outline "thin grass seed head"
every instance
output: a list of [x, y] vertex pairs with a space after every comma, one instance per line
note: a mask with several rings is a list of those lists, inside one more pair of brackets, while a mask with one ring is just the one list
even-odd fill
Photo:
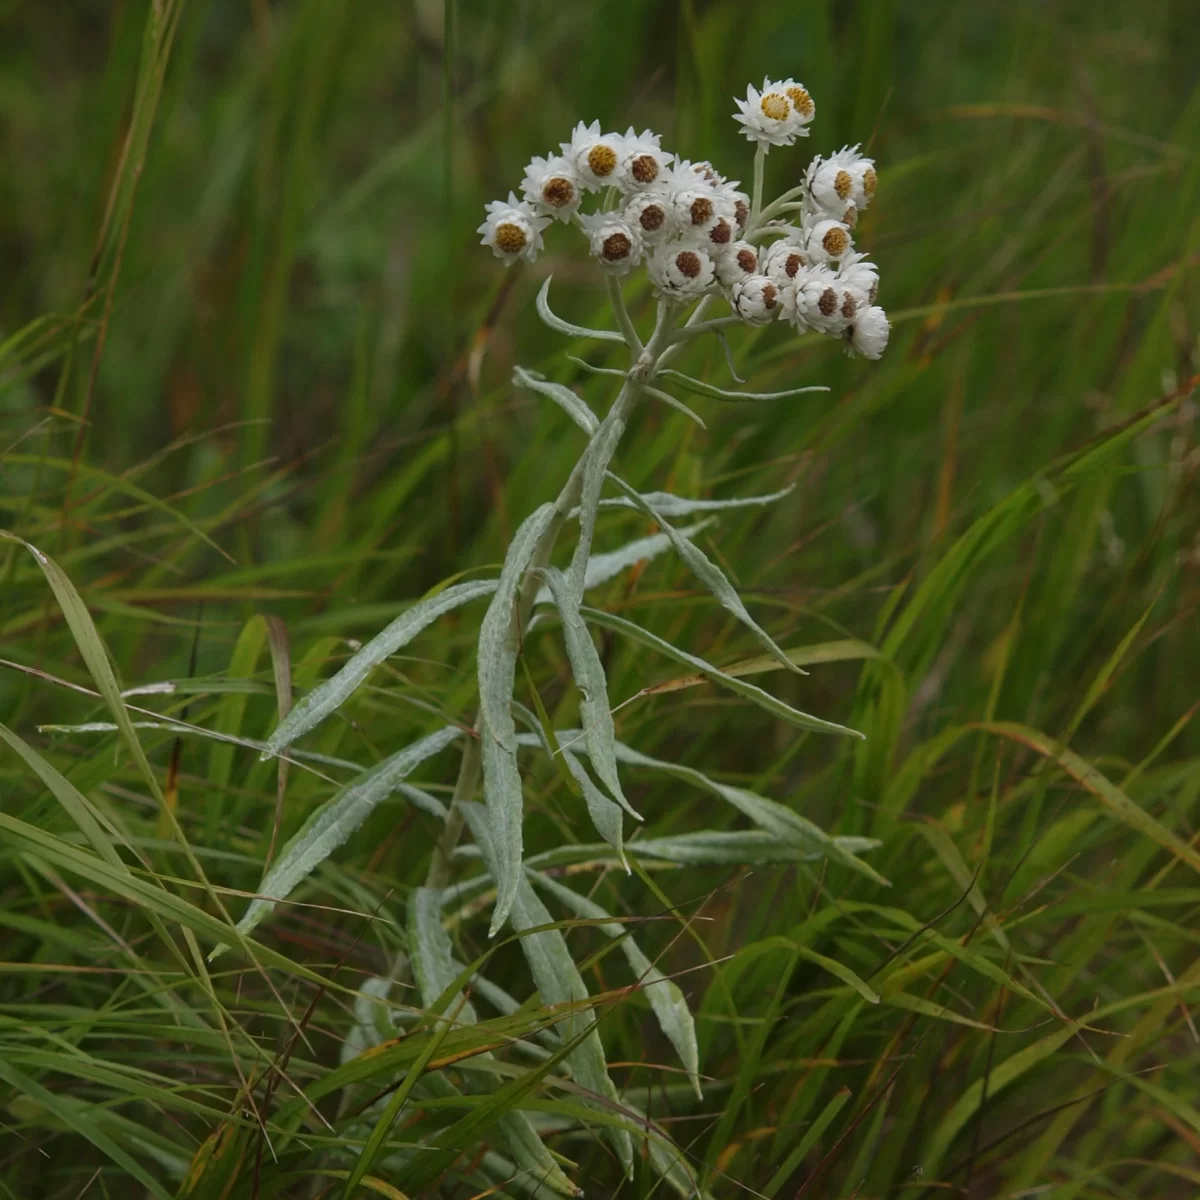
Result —
[[[534, 157], [526, 167], [521, 199], [488, 204], [481, 239], [508, 265], [520, 259], [531, 263], [542, 248], [542, 231], [554, 221], [576, 225], [587, 239], [589, 252], [606, 274], [623, 275], [644, 264], [654, 293], [683, 307], [705, 296], [723, 295], [734, 315], [749, 326], [782, 320], [801, 332], [811, 330], [842, 338], [849, 354], [877, 358], [887, 344], [888, 321], [877, 305], [879, 269], [854, 248], [853, 233], [860, 214], [871, 202], [877, 187], [875, 164], [856, 144], [814, 159], [804, 173], [799, 202], [753, 217], [755, 201], [710, 161], [678, 159], [652, 130], [607, 132], [595, 121], [576, 125], [560, 153]], [[813, 98], [803, 84], [791, 78], [749, 86], [734, 115], [743, 133], [762, 153], [806, 135], [816, 112]], [[603, 200], [591, 213], [580, 210], [587, 194], [603, 191]], [[792, 226], [777, 219], [779, 211], [799, 213]]]

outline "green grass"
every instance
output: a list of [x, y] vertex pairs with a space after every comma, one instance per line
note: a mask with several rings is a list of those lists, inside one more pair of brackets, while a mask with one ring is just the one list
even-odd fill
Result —
[[[415, 990], [396, 991], [405, 1036], [341, 1064], [348, 1038], [379, 1038], [361, 988], [406, 946], [409, 893], [426, 879], [436, 820], [397, 794], [244, 944], [209, 963], [262, 877], [264, 862], [353, 772], [345, 766], [295, 761], [284, 774], [250, 748], [139, 724], [166, 715], [246, 741], [433, 587], [494, 572], [519, 522], [554, 496], [583, 437], [556, 407], [508, 384], [514, 363], [575, 386], [602, 411], [612, 397], [562, 356], [564, 339], [544, 329], [532, 301], [548, 270], [557, 311], [583, 324], [604, 321], [604, 289], [579, 260], [556, 257], [507, 275], [477, 246], [483, 203], [580, 118], [660, 129], [673, 149], [749, 178], [751, 154], [729, 118], [732, 94], [769, 72], [796, 75], [818, 103], [813, 136], [768, 158], [768, 186], [788, 185], [809, 155], [862, 139], [880, 162], [881, 193], [860, 227], [895, 328], [879, 365], [847, 360], [828, 342], [741, 330], [731, 341], [740, 372], [765, 391], [821, 382], [832, 389], [753, 407], [693, 398], [707, 432], [663, 406], [643, 406], [618, 456], [621, 476], [640, 488], [725, 497], [795, 486], [772, 508], [729, 511], [699, 543], [735, 578], [756, 620], [811, 663], [807, 677], [751, 677], [806, 712], [862, 730], [863, 743], [808, 734], [706, 684], [635, 698], [616, 713], [627, 746], [773, 797], [830, 832], [882, 841], [867, 857], [887, 889], [842, 864], [666, 867], [635, 857], [638, 840], [748, 823], [711, 794], [660, 772], [627, 772], [630, 798], [648, 819], [634, 842], [632, 876], [605, 868], [596, 855], [556, 877], [621, 919], [697, 1016], [703, 1099], [697, 1099], [614, 942], [547, 897], [595, 998], [601, 1039], [623, 1102], [649, 1113], [713, 1196], [1184, 1198], [1200, 1191], [1200, 737], [1196, 437], [1191, 399], [1200, 337], [1200, 41], [1191, 5], [918, 3], [459, 5], [327, 1], [6, 5], [0, 111], [0, 525], [53, 559], [48, 566], [15, 541], [0, 541], [0, 1197], [524, 1195], [494, 1155], [504, 1114], [522, 1110], [589, 1195], [667, 1192], [638, 1137], [631, 1182], [612, 1150], [626, 1116], [562, 1086], [562, 1044], [538, 1042], [551, 1021], [514, 941], [488, 942], [483, 887], [447, 929], [458, 958], [518, 1002], [513, 1013], [472, 991], [480, 1023], [455, 1017], [457, 986], [423, 1007]], [[433, 625], [303, 744], [364, 769], [446, 723], [475, 720], [474, 639], [480, 607]], [[589, 601], [723, 666], [761, 653], [749, 634], [665, 554], [635, 579], [627, 572]], [[596, 839], [564, 775], [544, 761], [525, 779], [526, 845], [531, 854]], [[525, 640], [517, 695], [563, 729], [578, 723], [571, 672], [552, 626]], [[687, 672], [608, 629], [599, 641], [614, 702]], [[650, 532], [637, 513], [604, 518], [602, 550]], [[423, 764], [414, 781], [447, 799], [456, 752]], [[717, 346], [689, 351], [688, 370], [719, 385], [729, 383]], [[613, 365], [608, 343], [575, 345], [595, 365]]]

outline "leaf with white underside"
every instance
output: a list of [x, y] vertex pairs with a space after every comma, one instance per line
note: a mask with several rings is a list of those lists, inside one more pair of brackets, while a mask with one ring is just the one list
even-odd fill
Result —
[[621, 407], [619, 399], [605, 418], [585, 451], [583, 477], [578, 510], [579, 534], [567, 575], [567, 603], [576, 611], [581, 603], [586, 584], [586, 570], [590, 554], [601, 494], [607, 471], [625, 428], [625, 420], [620, 416]]
[[336, 674], [303, 697], [269, 737], [261, 755], [264, 759], [277, 755], [340, 707], [377, 666], [406, 645], [439, 617], [464, 604], [492, 593], [497, 587], [496, 581], [485, 580], [455, 584], [413, 606], [398, 617], [350, 658]]
[[545, 396], [553, 401], [582, 429], [590, 436], [595, 433], [599, 425], [599, 420], [587, 405], [575, 392], [563, 385], [549, 381], [539, 374], [518, 366], [513, 369], [512, 380], [515, 385]]
[[566, 579], [558, 569], [546, 568], [543, 573], [561, 617], [565, 648], [580, 696], [580, 710], [589, 754], [595, 772], [612, 797], [636, 819], [641, 819], [624, 796], [618, 774], [614, 749], [615, 729], [609, 705], [605, 672], [598, 652], [577, 606], [572, 606], [568, 593]]
[[655, 650], [743, 697], [776, 716], [798, 727], [816, 732], [831, 733], [861, 738], [862, 734], [850, 728], [818, 718], [791, 707], [781, 700], [746, 680], [728, 674], [706, 661], [684, 651], [628, 620], [606, 611], [584, 607], [581, 611], [586, 620], [625, 635]]
[[485, 800], [499, 857], [495, 876], [499, 893], [489, 936], [494, 936], [509, 913], [520, 877], [523, 809], [522, 784], [516, 760], [516, 731], [511, 709], [518, 652], [517, 597], [523, 575], [554, 513], [553, 505], [543, 504], [522, 523], [509, 546], [496, 591], [481, 624], [478, 647], [478, 679], [480, 703], [480, 735]]
[[[518, 940], [544, 1005], [564, 1004], [586, 1000], [588, 993], [560, 930], [540, 927], [554, 925], [553, 918], [535, 894], [528, 880], [521, 873], [511, 912], [512, 925], [517, 932], [525, 935]], [[565, 1040], [573, 1040], [592, 1025], [591, 1030], [566, 1058], [576, 1084], [616, 1104], [617, 1092], [608, 1074], [603, 1048], [589, 1013], [571, 1013], [561, 1023]], [[488, 870], [494, 879], [499, 862], [486, 813], [476, 803], [466, 803], [462, 810]], [[608, 1126], [606, 1132], [628, 1173], [632, 1175], [633, 1153], [632, 1139], [626, 1129]]]
[[630, 872], [623, 846], [623, 824], [622, 809], [596, 786], [585, 768], [575, 755], [568, 750], [562, 750], [561, 754], [568, 769], [580, 787], [593, 824], [597, 831], [613, 848], [626, 872]]
[[340, 1061], [343, 1065], [367, 1050], [381, 1043], [386, 1036], [380, 1029], [381, 1024], [392, 1025], [391, 1007], [387, 1002], [393, 983], [389, 977], [368, 977], [361, 983], [353, 1005], [354, 1021], [341, 1048]]
[[[645, 994], [664, 1034], [677, 1051], [699, 1098], [702, 1094], [699, 1079], [699, 1054], [694, 1021], [681, 989], [659, 971], [641, 949], [622, 923], [614, 922], [597, 926], [608, 937], [620, 940], [619, 945]], [[536, 885], [548, 891], [579, 916], [593, 920], [603, 920], [611, 915], [590, 900], [541, 873], [527, 869], [526, 873]]]
[[670, 539], [676, 550], [696, 577], [706, 586], [722, 606], [751, 631], [763, 646], [791, 671], [799, 671], [765, 630], [752, 618], [737, 592], [724, 573], [695, 543], [679, 535], [655, 506], [612, 473], [607, 476], [622, 490], [635, 508], [656, 522]]
[[[774, 493], [723, 500], [680, 497], [671, 493], [662, 492], [642, 493], [641, 499], [664, 517], [681, 517], [695, 513], [765, 506], [784, 498], [792, 492], [793, 485]], [[640, 510], [638, 505], [627, 496], [604, 499], [600, 501], [600, 509], [624, 508]], [[685, 531], [675, 531], [682, 536]]]
[[[423, 1006], [431, 1009], [447, 989], [453, 985], [462, 972], [455, 967], [451, 943], [442, 923], [442, 893], [441, 889], [417, 888], [411, 894], [408, 907], [408, 930], [410, 955]], [[526, 1115], [518, 1111], [511, 1111], [499, 1119], [499, 1127], [515, 1160], [533, 1177], [563, 1195], [576, 1195], [580, 1192], [563, 1173]], [[456, 1012], [459, 1024], [475, 1024], [478, 1018], [474, 1007], [457, 991], [446, 1011]], [[489, 1051], [475, 1057], [476, 1064], [494, 1063], [495, 1059]]]
[[550, 310], [548, 302], [548, 293], [552, 277], [548, 275], [536, 297], [536, 308], [539, 316], [547, 326], [568, 336], [620, 342], [624, 341], [623, 335], [615, 331], [595, 330], [575, 325], [560, 318]]
[[716, 399], [735, 401], [759, 401], [780, 399], [813, 392], [829, 392], [828, 386], [817, 385], [779, 391], [755, 393], [724, 389], [693, 378], [670, 368], [659, 371], [659, 376], [668, 376], [693, 393]]
[[[338, 795], [315, 811], [283, 849], [259, 886], [260, 895], [252, 901], [236, 928], [246, 935], [273, 910], [276, 902], [284, 899], [357, 830], [380, 803], [421, 763], [442, 750], [462, 734], [457, 727], [451, 726], [437, 731], [389, 757], [343, 789]], [[223, 947], [218, 947], [209, 958], [215, 957]]]

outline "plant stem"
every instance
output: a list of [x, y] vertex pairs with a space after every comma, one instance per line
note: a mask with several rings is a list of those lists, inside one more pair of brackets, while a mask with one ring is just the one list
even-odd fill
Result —
[[640, 356], [644, 349], [624, 302], [620, 281], [615, 275], [606, 274], [606, 288], [621, 331], [629, 348], [634, 362]]
[[753, 167], [753, 185], [750, 224], [751, 228], [756, 223], [761, 207], [763, 189], [766, 148], [764, 144], [759, 142], [756, 149]]

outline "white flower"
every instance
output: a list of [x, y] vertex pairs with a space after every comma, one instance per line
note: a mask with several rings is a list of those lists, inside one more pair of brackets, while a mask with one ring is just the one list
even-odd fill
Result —
[[702, 246], [675, 242], [656, 249], [649, 263], [650, 279], [659, 293], [678, 302], [697, 298], [713, 288], [715, 276], [715, 265], [712, 258]]
[[781, 286], [793, 281], [800, 270], [809, 264], [807, 258], [799, 244], [790, 237], [773, 242], [760, 252], [760, 270]]
[[734, 222], [729, 217], [722, 215], [717, 215], [704, 231], [704, 243], [711, 254], [715, 256], [723, 256], [728, 253], [735, 240], [736, 235]]
[[583, 214], [580, 219], [583, 228], [589, 239], [590, 251], [604, 269], [615, 274], [623, 274], [641, 261], [643, 251], [641, 239], [636, 228], [626, 220], [622, 212]]
[[802, 244], [806, 255], [811, 263], [824, 264], [838, 261], [852, 249], [852, 240], [848, 226], [842, 222], [828, 217], [816, 221], [804, 231]]
[[811, 163], [806, 173], [805, 183], [812, 202], [826, 215], [843, 219], [849, 207], [855, 208], [855, 215], [868, 206], [876, 190], [877, 182], [874, 161], [861, 155], [858, 145], [844, 147], [826, 159], [818, 157]]
[[631, 126], [623, 137], [624, 154], [618, 168], [618, 177], [622, 186], [630, 190], [638, 190], [654, 187], [664, 180], [674, 156], [660, 148], [660, 136], [647, 129], [638, 135]]
[[794, 308], [789, 305], [790, 316], [798, 330], [802, 332], [809, 328], [828, 333], [841, 332], [849, 324], [840, 311], [843, 299], [838, 288], [836, 276], [827, 266], [819, 265], [802, 268], [796, 275], [791, 285], [794, 292]]
[[759, 272], [759, 252], [756, 247], [745, 241], [732, 242], [725, 253], [719, 255], [715, 260], [716, 274], [721, 284], [728, 289]]
[[806, 123], [811, 117], [806, 118], [797, 112], [782, 83], [777, 83], [764, 79], [763, 90], [759, 91], [752, 86], [748, 86], [746, 100], [735, 99], [739, 112], [734, 114], [734, 119], [742, 125], [743, 135], [767, 149], [772, 145], [789, 146], [793, 144], [797, 136], [807, 136]]
[[676, 231], [674, 208], [670, 196], [665, 190], [658, 188], [635, 193], [624, 209], [625, 220], [638, 231], [642, 241], [648, 244], [658, 243], [673, 235]]
[[884, 310], [877, 306], [871, 305], [859, 312], [852, 323], [845, 329], [846, 348], [851, 357], [862, 357], [872, 360], [878, 360], [882, 355], [887, 345], [890, 331], [890, 326]]
[[727, 185], [727, 180], [715, 170], [711, 162], [701, 161], [693, 163], [689, 160], [678, 160], [672, 168], [672, 176], [680, 187], [694, 186], [697, 181], [715, 190]]
[[735, 227], [739, 235], [744, 232], [748, 223], [750, 212], [750, 197], [747, 193], [730, 188], [729, 197], [734, 207], [734, 213]]
[[532, 263], [543, 246], [541, 231], [551, 223], [550, 218], [537, 215], [531, 204], [518, 200], [514, 193], [510, 192], [507, 201], [492, 201], [486, 207], [487, 218], [476, 231], [482, 235], [481, 244], [490, 246], [494, 254], [509, 266], [520, 258]]
[[608, 184], [618, 182], [618, 171], [624, 155], [624, 139], [621, 135], [601, 132], [599, 121], [594, 121], [589, 127], [580, 121], [574, 130], [570, 141], [560, 144], [563, 152], [588, 191], [595, 191]]
[[783, 308], [781, 289], [773, 280], [763, 275], [752, 275], [747, 279], [734, 285], [731, 295], [731, 304], [738, 316], [745, 322], [752, 325], [766, 325], [781, 316]]
[[583, 187], [574, 169], [562, 155], [555, 155], [547, 159], [536, 155], [526, 168], [522, 189], [525, 198], [540, 210], [561, 221], [568, 222], [582, 200]]
[[774, 85], [785, 93], [790, 101], [799, 121], [803, 125], [810, 124], [815, 115], [815, 104], [809, 92], [805, 86], [789, 78]]
[[839, 285], [854, 289], [864, 294], [869, 304], [874, 304], [878, 294], [879, 276], [877, 266], [868, 260], [864, 254], [852, 251], [842, 258], [838, 273]]

